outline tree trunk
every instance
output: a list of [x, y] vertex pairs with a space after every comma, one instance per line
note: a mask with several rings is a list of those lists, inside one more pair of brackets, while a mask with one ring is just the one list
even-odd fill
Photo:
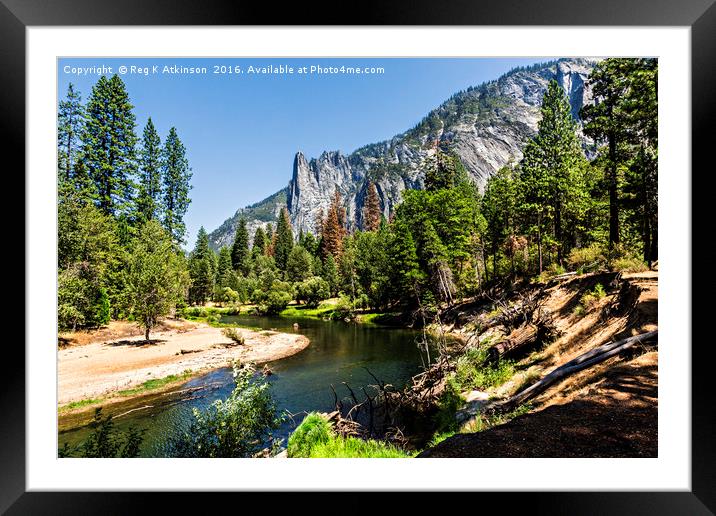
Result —
[[562, 266], [562, 234], [561, 227], [561, 204], [558, 200], [555, 205], [555, 238], [557, 245], [557, 261], [560, 266]]
[[541, 229], [541, 211], [538, 215], [538, 246], [539, 268], [539, 274], [542, 274], [543, 268], [542, 244]]
[[502, 356], [536, 341], [538, 337], [538, 326], [528, 326], [518, 338], [514, 339], [505, 339], [488, 349], [489, 360], [496, 363]]
[[148, 326], [145, 330], [145, 341], [149, 341], [150, 330]]
[[619, 227], [618, 187], [617, 177], [616, 137], [612, 131], [608, 136], [609, 144], [609, 215], [609, 245], [610, 249], [620, 242]]
[[615, 342], [610, 342], [589, 351], [555, 369], [540, 380], [523, 390], [504, 402], [498, 404], [499, 407], [509, 409], [517, 406], [543, 392], [550, 386], [561, 379], [599, 363], [619, 354], [638, 343], [658, 340], [658, 331], [645, 333]]

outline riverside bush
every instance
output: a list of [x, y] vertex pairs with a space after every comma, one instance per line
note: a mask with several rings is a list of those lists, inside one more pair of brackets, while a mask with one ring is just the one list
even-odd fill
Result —
[[233, 341], [237, 345], [245, 345], [245, 339], [236, 328], [227, 327], [222, 329], [222, 334]]
[[263, 377], [255, 375], [255, 369], [249, 365], [241, 367], [234, 365], [234, 374], [235, 387], [226, 400], [217, 400], [204, 410], [193, 408], [193, 420], [187, 429], [178, 432], [169, 438], [166, 445], [167, 455], [171, 457], [203, 457], [207, 458], [226, 457], [251, 457], [273, 441], [271, 433], [281, 424], [282, 418], [276, 416], [276, 406], [270, 391], [270, 386]]
[[296, 285], [296, 296], [297, 300], [303, 301], [310, 307], [315, 307], [319, 306], [320, 302], [330, 297], [330, 286], [327, 281], [319, 277], [312, 277]]

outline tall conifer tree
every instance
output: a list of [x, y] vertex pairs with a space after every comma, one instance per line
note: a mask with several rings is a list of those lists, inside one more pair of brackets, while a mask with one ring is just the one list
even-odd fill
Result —
[[177, 134], [176, 128], [172, 127], [165, 141], [162, 156], [162, 170], [163, 192], [162, 206], [163, 224], [172, 237], [177, 245], [183, 243], [186, 230], [183, 218], [191, 201], [189, 197], [190, 183], [192, 172], [186, 154], [185, 148]]
[[115, 215], [128, 212], [131, 207], [134, 186], [132, 179], [136, 171], [136, 156], [135, 147], [137, 139], [135, 132], [135, 117], [131, 103], [123, 81], [115, 74], [110, 80], [102, 75], [93, 87], [86, 109], [86, 121], [82, 132], [83, 156], [82, 160], [93, 183], [97, 204], [106, 214]]
[[255, 258], [266, 253], [267, 241], [266, 233], [260, 225], [256, 230], [254, 234], [252, 249], [252, 257]]
[[74, 170], [77, 163], [80, 152], [80, 136], [83, 129], [84, 119], [84, 109], [81, 103], [81, 95], [75, 90], [74, 85], [70, 82], [65, 99], [59, 103], [58, 118], [58, 172], [61, 180], [68, 181], [72, 179], [74, 175]]
[[288, 258], [294, 243], [294, 239], [288, 212], [287, 208], [282, 208], [278, 221], [277, 221], [275, 241], [274, 252], [274, 256], [277, 267], [284, 272], [286, 269]]
[[202, 304], [210, 297], [213, 291], [214, 283], [214, 260], [213, 253], [209, 246], [208, 235], [202, 225], [199, 230], [195, 247], [191, 254], [189, 262], [189, 272], [191, 279], [191, 286], [189, 292], [190, 302]]
[[157, 218], [161, 200], [161, 168], [162, 164], [161, 147], [161, 141], [151, 118], [149, 118], [143, 132], [142, 146], [139, 152], [139, 165], [138, 169], [139, 175], [137, 205], [138, 217], [144, 222]]
[[249, 265], [249, 236], [245, 219], [241, 217], [238, 223], [232, 248], [231, 255], [232, 265], [234, 269], [245, 275], [248, 273]]
[[560, 263], [564, 254], [564, 221], [566, 212], [571, 208], [570, 203], [584, 190], [579, 176], [580, 166], [584, 159], [576, 132], [576, 123], [571, 114], [571, 108], [565, 93], [556, 81], [552, 79], [543, 98], [541, 110], [542, 117], [538, 125], [538, 134], [527, 144], [521, 164], [521, 177], [527, 205], [533, 207], [530, 211], [536, 214], [539, 245], [550, 222], [552, 237], [557, 250], [557, 258]]

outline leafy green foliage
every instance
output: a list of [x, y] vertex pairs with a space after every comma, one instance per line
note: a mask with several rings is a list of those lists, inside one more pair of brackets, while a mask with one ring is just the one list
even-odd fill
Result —
[[172, 457], [199, 457], [210, 458], [251, 457], [273, 441], [271, 432], [280, 426], [281, 418], [276, 416], [276, 406], [271, 394], [268, 382], [260, 376], [255, 375], [255, 370], [251, 366], [234, 367], [234, 374], [235, 387], [226, 400], [218, 400], [205, 410], [193, 409], [194, 418], [187, 429], [169, 438], [167, 444], [168, 455]]
[[497, 363], [493, 364], [488, 361], [487, 347], [471, 348], [465, 353], [458, 358], [455, 374], [448, 380], [456, 389], [459, 392], [469, 389], [478, 389], [483, 390], [501, 385], [514, 375], [514, 365], [511, 361], [505, 360], [501, 360]]
[[158, 322], [159, 318], [169, 314], [176, 304], [185, 294], [185, 290], [188, 283], [188, 274], [183, 256], [177, 254], [170, 236], [156, 220], [151, 220], [142, 227], [129, 257], [126, 272], [126, 279], [130, 302], [130, 313], [139, 324], [145, 328], [145, 336], [149, 340], [149, 332]]
[[330, 297], [330, 285], [323, 278], [317, 277], [312, 277], [296, 285], [296, 299], [304, 302], [310, 307], [315, 307], [319, 306], [320, 302]]
[[288, 256], [286, 264], [286, 280], [293, 282], [301, 282], [312, 276], [312, 270], [313, 258], [309, 252], [303, 247], [300, 244], [292, 248]]

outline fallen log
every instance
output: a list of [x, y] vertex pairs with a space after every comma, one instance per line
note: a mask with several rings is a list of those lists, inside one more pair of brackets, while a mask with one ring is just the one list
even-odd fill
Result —
[[538, 337], [539, 330], [537, 326], [528, 325], [516, 338], [506, 338], [489, 348], [488, 353], [488, 359], [493, 363], [498, 362], [501, 357], [508, 353], [512, 352], [529, 344], [535, 343]]
[[621, 353], [639, 343], [652, 342], [658, 339], [658, 330], [642, 334], [618, 341], [605, 344], [581, 355], [557, 368], [537, 382], [503, 402], [496, 403], [493, 408], [508, 410], [517, 406], [543, 392], [550, 386], [559, 380], [604, 361]]

